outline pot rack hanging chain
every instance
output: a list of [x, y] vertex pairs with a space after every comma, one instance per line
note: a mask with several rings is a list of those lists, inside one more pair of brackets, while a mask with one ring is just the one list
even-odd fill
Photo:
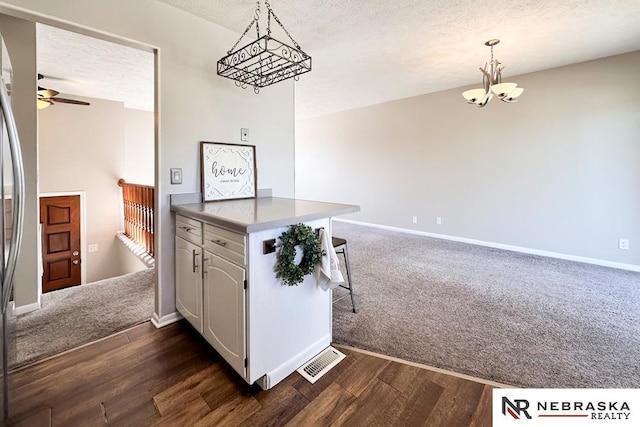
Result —
[[260, 0], [256, 1], [256, 10], [254, 15], [254, 19], [256, 26], [256, 39], [260, 39], [260, 35], [259, 20], [261, 11], [260, 4]]
[[236, 42], [226, 53], [230, 54], [233, 52], [240, 42], [244, 37], [250, 30], [253, 25], [256, 25], [257, 38], [260, 38], [259, 29], [260, 6], [260, 1], [257, 1], [256, 12], [255, 10], [254, 18], [248, 25], [240, 37]]
[[284, 26], [274, 12], [270, 5], [269, 0], [264, 0], [268, 11], [268, 16], [267, 33], [269, 37], [271, 33], [270, 25], [271, 15], [293, 43], [298, 50], [302, 50], [300, 46], [293, 38], [289, 32]]

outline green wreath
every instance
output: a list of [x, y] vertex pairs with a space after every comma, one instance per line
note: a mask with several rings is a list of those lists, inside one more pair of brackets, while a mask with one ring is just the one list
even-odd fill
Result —
[[[276, 277], [281, 279], [287, 285], [292, 286], [297, 285], [303, 281], [305, 276], [313, 272], [316, 265], [320, 263], [323, 253], [319, 238], [311, 227], [300, 223], [301, 224], [291, 225], [288, 230], [281, 234], [278, 245], [279, 249], [277, 262], [275, 267]], [[295, 264], [294, 260], [296, 253], [296, 246], [301, 246], [303, 253], [303, 257], [299, 264]]]

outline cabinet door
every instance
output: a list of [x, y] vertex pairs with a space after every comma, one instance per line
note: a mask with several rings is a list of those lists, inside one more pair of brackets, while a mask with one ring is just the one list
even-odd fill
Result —
[[204, 337], [239, 374], [246, 378], [245, 358], [246, 354], [245, 329], [245, 269], [207, 251], [205, 255], [206, 268], [204, 278], [204, 296], [205, 306]]
[[202, 305], [202, 248], [179, 237], [176, 237], [176, 308], [201, 334], [203, 330]]

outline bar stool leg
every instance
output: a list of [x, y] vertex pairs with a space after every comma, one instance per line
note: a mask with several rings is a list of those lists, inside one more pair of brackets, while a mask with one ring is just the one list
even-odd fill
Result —
[[351, 279], [350, 268], [349, 259], [348, 255], [347, 244], [345, 244], [344, 247], [343, 251], [343, 255], [345, 259], [345, 265], [349, 287], [349, 290], [352, 303], [353, 313], [357, 313], [353, 292], [353, 287]]

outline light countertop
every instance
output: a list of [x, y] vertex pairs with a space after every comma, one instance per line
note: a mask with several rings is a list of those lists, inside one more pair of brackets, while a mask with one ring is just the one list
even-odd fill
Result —
[[216, 201], [210, 202], [186, 204], [173, 204], [170, 209], [177, 213], [194, 218], [236, 231], [247, 233], [282, 227], [313, 220], [356, 212], [360, 210], [359, 206], [351, 205], [284, 198], [266, 197], [248, 199]]

